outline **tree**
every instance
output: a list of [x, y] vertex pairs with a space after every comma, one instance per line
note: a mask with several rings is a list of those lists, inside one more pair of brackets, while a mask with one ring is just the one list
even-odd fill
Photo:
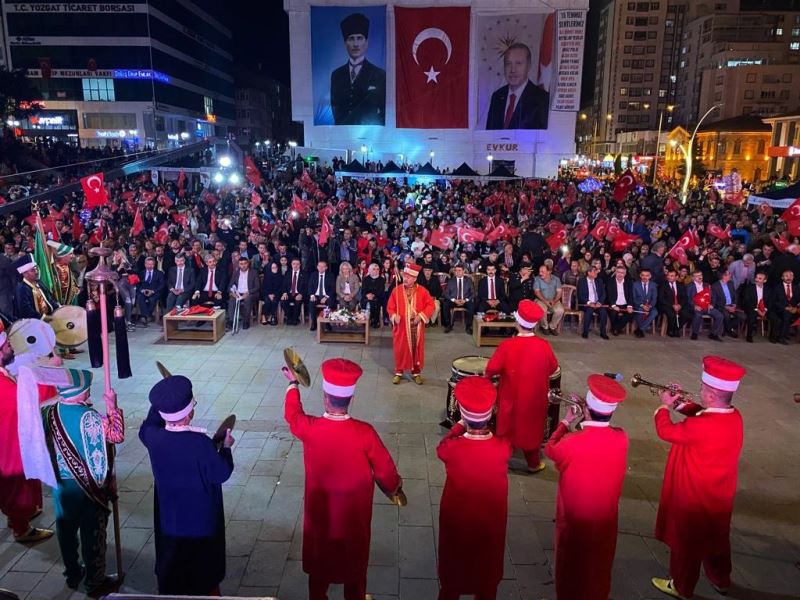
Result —
[[40, 93], [27, 77], [24, 69], [9, 70], [2, 66], [0, 70], [0, 112], [3, 120], [10, 117], [21, 119], [37, 113], [41, 108]]

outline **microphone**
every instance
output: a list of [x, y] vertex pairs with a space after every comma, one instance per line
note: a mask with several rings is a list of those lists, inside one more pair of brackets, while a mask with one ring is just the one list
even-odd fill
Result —
[[604, 371], [603, 375], [609, 378], [618, 382], [622, 382], [624, 378], [622, 374], [621, 373], [605, 372]]

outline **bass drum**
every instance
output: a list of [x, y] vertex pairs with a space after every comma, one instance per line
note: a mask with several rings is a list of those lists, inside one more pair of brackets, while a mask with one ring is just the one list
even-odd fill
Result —
[[[557, 427], [560, 420], [560, 403], [548, 403], [547, 416], [545, 420], [545, 427], [543, 441], [547, 441]], [[550, 375], [549, 382], [549, 391], [561, 395], [561, 386], [562, 372], [559, 365], [556, 370]]]
[[448, 383], [445, 412], [446, 417], [444, 421], [440, 422], [440, 426], [449, 429], [460, 420], [461, 417], [459, 408], [454, 396], [454, 389], [456, 384], [461, 380], [469, 376], [483, 376], [489, 361], [489, 357], [479, 356], [463, 356], [454, 360], [451, 367], [451, 376]]

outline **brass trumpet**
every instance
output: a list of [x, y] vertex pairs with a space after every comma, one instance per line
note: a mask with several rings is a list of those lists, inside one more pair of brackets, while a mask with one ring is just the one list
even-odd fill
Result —
[[676, 403], [683, 402], [688, 402], [697, 403], [698, 401], [694, 395], [681, 389], [675, 385], [666, 385], [650, 382], [641, 377], [640, 373], [635, 373], [631, 380], [631, 386], [635, 388], [643, 385], [649, 388], [650, 392], [654, 395], [658, 395], [661, 391], [668, 391], [673, 394], [678, 394], [680, 397]]
[[576, 407], [580, 415], [573, 423], [576, 424], [580, 423], [585, 418], [587, 405], [585, 399], [575, 394], [565, 395], [558, 390], [550, 390], [548, 394], [548, 400], [550, 404], [563, 404]]

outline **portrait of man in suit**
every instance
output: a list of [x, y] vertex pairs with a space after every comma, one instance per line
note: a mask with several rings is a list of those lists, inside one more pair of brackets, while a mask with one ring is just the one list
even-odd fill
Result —
[[340, 22], [340, 27], [348, 60], [345, 64], [335, 69], [331, 74], [330, 87], [331, 108], [335, 125], [385, 125], [386, 75], [385, 70], [369, 62], [366, 57], [369, 45], [369, 20], [363, 13], [352, 13]]
[[514, 43], [507, 48], [503, 55], [503, 67], [506, 84], [498, 89], [492, 94], [485, 128], [489, 130], [508, 129], [546, 129], [548, 123], [549, 93], [534, 84], [529, 78], [532, 60], [530, 48], [522, 43]]

